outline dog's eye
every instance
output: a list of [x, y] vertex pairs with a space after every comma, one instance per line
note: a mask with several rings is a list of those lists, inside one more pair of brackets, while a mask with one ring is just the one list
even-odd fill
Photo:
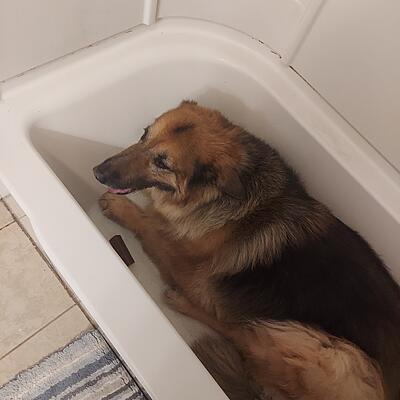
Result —
[[144, 127], [144, 132], [140, 139], [140, 141], [144, 141], [146, 138], [148, 134], [149, 126], [145, 128]]
[[154, 159], [154, 163], [157, 168], [168, 170], [171, 170], [171, 168], [167, 165], [166, 160], [166, 156], [163, 154], [158, 154]]

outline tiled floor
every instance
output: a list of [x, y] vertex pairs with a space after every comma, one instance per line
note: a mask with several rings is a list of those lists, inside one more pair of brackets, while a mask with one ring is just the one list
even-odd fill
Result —
[[12, 197], [6, 197], [0, 201], [0, 386], [12, 378], [20, 371], [29, 367], [50, 353], [65, 345], [81, 332], [90, 328], [90, 323], [56, 276], [38, 248], [33, 230], [28, 219]]

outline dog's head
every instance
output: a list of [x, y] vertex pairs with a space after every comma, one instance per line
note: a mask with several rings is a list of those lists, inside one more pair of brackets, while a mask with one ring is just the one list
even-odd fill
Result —
[[178, 107], [163, 114], [147, 127], [138, 143], [131, 146], [120, 153], [106, 160], [94, 168], [95, 177], [112, 192], [122, 194], [147, 188], [153, 187], [162, 192], [167, 196], [178, 201], [187, 201], [201, 197], [211, 199], [223, 195], [238, 199], [245, 198], [245, 190], [240, 177], [240, 166], [245, 158], [242, 146], [239, 145], [237, 138], [240, 133], [240, 129], [231, 123], [217, 111], [202, 107], [191, 101], [183, 101]]

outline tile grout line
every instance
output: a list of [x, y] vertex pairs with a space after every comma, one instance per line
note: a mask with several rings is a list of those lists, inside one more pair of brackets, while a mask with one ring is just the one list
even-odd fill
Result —
[[77, 305], [74, 302], [74, 304], [70, 306], [65, 310], [57, 316], [37, 330], [29, 336], [22, 341], [22, 342], [15, 346], [3, 355], [0, 357], [0, 361], [2, 360], [31, 339], [50, 325], [54, 322], [60, 318]]
[[34, 248], [35, 250], [47, 266], [51, 272], [58, 280], [63, 288], [74, 302], [69, 307], [34, 332], [17, 345], [15, 346], [0, 357], [0, 361], [15, 351], [49, 326], [75, 307], [76, 306], [86, 317], [91, 325], [95, 326], [94, 322], [90, 316], [85, 311], [80, 305], [78, 300], [74, 293], [69, 288], [59, 275], [45, 253], [41, 249], [40, 247], [24, 227], [20, 220], [25, 217], [29, 219], [25, 214], [18, 218], [9, 205], [4, 200], [7, 196], [0, 199], [0, 203], [2, 203], [11, 216], [13, 220], [4, 226], [0, 228], [0, 231], [5, 228], [15, 223], [17, 224]]
[[7, 223], [4, 226], [0, 227], [0, 231], [5, 228], [6, 228], [12, 224], [12, 223], [16, 222], [16, 217], [13, 212], [12, 213], [8, 205], [6, 204], [5, 199], [5, 198], [9, 196], [5, 196], [1, 198], [0, 199], [0, 203], [2, 203], [5, 208], [9, 213], [11, 215], [12, 221]]
[[36, 248], [37, 248], [37, 244], [35, 242], [28, 233], [20, 222], [20, 219], [26, 217], [26, 214], [18, 218], [11, 208], [4, 200], [6, 198], [4, 198], [0, 200], [11, 215], [14, 220], [13, 222], [16, 222], [17, 224], [23, 232], [28, 238], [32, 245]]
[[41, 250], [39, 246], [27, 231], [23, 225], [19, 220], [25, 217], [29, 219], [25, 214], [19, 218], [15, 215], [11, 208], [3, 201], [5, 200], [1, 200], [6, 208], [14, 219], [14, 221], [7, 225], [10, 225], [15, 222], [23, 232], [35, 249], [36, 251], [45, 263], [50, 270], [52, 272], [74, 302], [75, 304], [79, 303], [76, 297], [71, 291], [62, 279], [57, 272], [49, 259], [45, 253]]
[[0, 228], [0, 231], [8, 227], [17, 221], [13, 219], [13, 220]]
[[[14, 220], [6, 226], [8, 226], [15, 222], [20, 228], [27, 237], [39, 255], [53, 274], [54, 274], [58, 281], [74, 302], [89, 321], [93, 326], [97, 326], [97, 325], [91, 316], [82, 305], [80, 301], [73, 291], [69, 287], [63, 280], [57, 272], [55, 268], [46, 254], [42, 251], [40, 247], [30, 235], [20, 221], [23, 217], [27, 217], [29, 221], [29, 217], [25, 214], [18, 219], [12, 210], [4, 200], [7, 196], [8, 197], [12, 195], [8, 195], [0, 200], [4, 205], [14, 219]], [[1, 356], [0, 360], [3, 358]]]

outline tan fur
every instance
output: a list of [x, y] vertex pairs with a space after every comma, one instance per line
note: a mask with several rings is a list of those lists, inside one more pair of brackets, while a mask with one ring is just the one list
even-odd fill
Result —
[[[270, 387], [292, 398], [305, 400], [324, 399], [328, 400], [367, 399], [376, 400], [384, 398], [379, 373], [370, 360], [355, 346], [296, 323], [266, 323], [242, 328], [224, 306], [224, 302], [213, 283], [214, 277], [222, 273], [235, 273], [246, 265], [250, 267], [259, 261], [278, 256], [286, 244], [299, 244], [306, 237], [317, 237], [329, 227], [333, 218], [324, 206], [316, 202], [303, 212], [303, 225], [294, 224], [290, 216], [285, 219], [285, 210], [281, 220], [270, 224], [265, 228], [252, 231], [252, 223], [244, 227], [237, 223], [244, 216], [250, 216], [255, 212], [260, 201], [271, 198], [270, 209], [281, 207], [279, 203], [273, 204], [274, 189], [278, 192], [284, 184], [278, 175], [267, 193], [261, 186], [240, 203], [230, 196], [221, 196], [221, 192], [226, 191], [240, 196], [240, 183], [235, 175], [235, 162], [246, 166], [246, 154], [234, 139], [242, 132], [241, 128], [231, 124], [219, 112], [207, 109], [186, 101], [177, 108], [162, 115], [148, 128], [148, 139], [127, 149], [111, 161], [129, 182], [140, 173], [148, 180], [156, 180], [173, 188], [171, 192], [161, 191], [155, 188], [149, 190], [153, 202], [145, 211], [124, 197], [107, 193], [99, 201], [105, 215], [134, 232], [142, 243], [144, 249], [157, 266], [166, 282], [181, 289], [179, 295], [169, 293], [169, 301], [177, 309], [206, 323], [235, 342], [246, 360], [246, 370], [260, 386]], [[218, 173], [215, 185], [204, 188], [189, 185], [189, 180], [196, 168], [195, 162], [212, 165]], [[167, 161], [174, 173], [156, 168], [152, 160], [156, 154], [167, 154]], [[135, 158], [135, 166], [128, 161]], [[232, 323], [227, 331], [225, 323]], [[302, 208], [300, 203], [292, 206]], [[244, 234], [243, 229], [251, 230]]]

